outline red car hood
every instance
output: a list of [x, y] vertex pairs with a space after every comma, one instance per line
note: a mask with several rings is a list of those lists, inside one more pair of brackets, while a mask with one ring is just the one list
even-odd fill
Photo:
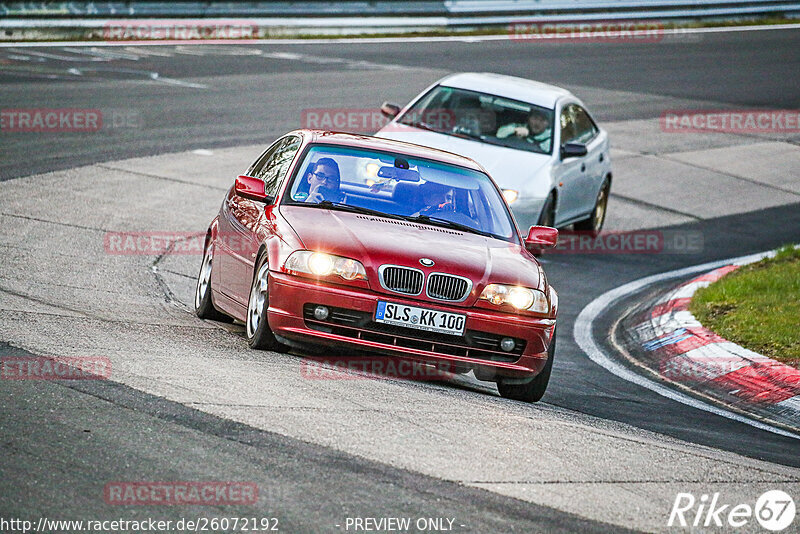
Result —
[[[467, 277], [473, 281], [473, 294], [460, 305], [468, 306], [473, 304], [486, 284], [493, 283], [513, 284], [536, 288], [542, 283], [538, 264], [532, 256], [520, 246], [509, 242], [451, 229], [407, 222], [400, 220], [301, 206], [281, 206], [281, 213], [296, 232], [306, 249], [326, 252], [356, 259], [364, 263], [371, 289], [377, 292], [394, 294], [383, 289], [378, 281], [378, 269], [383, 263], [417, 268], [427, 272], [441, 272]], [[420, 264], [421, 257], [435, 261], [435, 266], [425, 267]], [[416, 298], [427, 301], [424, 294]]]

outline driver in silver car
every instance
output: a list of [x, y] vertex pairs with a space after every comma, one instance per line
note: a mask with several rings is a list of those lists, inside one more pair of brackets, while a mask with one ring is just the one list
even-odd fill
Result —
[[500, 139], [505, 139], [515, 135], [518, 140], [537, 145], [544, 153], [550, 153], [551, 135], [550, 120], [546, 114], [540, 110], [534, 109], [529, 114], [526, 124], [512, 123], [501, 126], [497, 131], [496, 137]]

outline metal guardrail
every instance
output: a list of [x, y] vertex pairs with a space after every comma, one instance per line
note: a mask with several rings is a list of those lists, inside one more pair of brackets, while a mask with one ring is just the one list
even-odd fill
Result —
[[316, 0], [296, 2], [278, 0], [249, 2], [245, 1], [211, 2], [184, 1], [158, 2], [136, 0], [127, 2], [93, 2], [89, 1], [57, 2], [0, 2], [0, 16], [7, 18], [87, 18], [203, 17], [323, 17], [372, 16], [445, 17], [450, 21], [458, 19], [497, 18], [544, 16], [548, 17], [570, 15], [610, 15], [635, 13], [642, 17], [657, 14], [675, 16], [711, 13], [717, 14], [776, 13], [787, 11], [800, 12], [800, 3], [775, 0], [708, 0], [701, 2], [693, 0], [405, 0], [379, 0], [375, 1], [349, 0], [335, 2]]
[[175, 26], [188, 19], [205, 24], [226, 20], [252, 27], [241, 38], [263, 38], [317, 35], [337, 36], [346, 35], [396, 34], [437, 31], [444, 29], [457, 33], [535, 23], [651, 20], [662, 24], [670, 20], [723, 19], [775, 15], [800, 16], [800, 2], [784, 0], [709, 0], [701, 2], [690, 0], [346, 0], [337, 2], [314, 0], [302, 2], [278, 0], [211, 2], [185, 1], [162, 2], [133, 0], [128, 2], [16, 2], [0, 1], [0, 41], [47, 40], [108, 40], [108, 27], [121, 23], [132, 25], [145, 20], [161, 24], [165, 19], [175, 21]]
[[443, 15], [447, 13], [444, 0], [381, 0], [373, 2], [354, 0], [335, 2], [315, 0], [300, 2], [273, 0], [250, 2], [201, 2], [176, 0], [171, 2], [132, 1], [128, 2], [0, 2], [0, 16], [33, 18], [40, 17], [159, 17], [229, 17], [321, 16], [402, 15]]

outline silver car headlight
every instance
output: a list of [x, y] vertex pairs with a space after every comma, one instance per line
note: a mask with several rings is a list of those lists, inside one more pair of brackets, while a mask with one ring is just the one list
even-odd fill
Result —
[[512, 204], [518, 199], [519, 195], [518, 191], [511, 189], [503, 189], [502, 192], [503, 196], [509, 206]]

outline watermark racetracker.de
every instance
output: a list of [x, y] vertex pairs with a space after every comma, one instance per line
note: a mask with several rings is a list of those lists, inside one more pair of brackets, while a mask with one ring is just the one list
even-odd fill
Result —
[[111, 375], [111, 360], [107, 357], [52, 357], [30, 356], [5, 356], [0, 359], [0, 379], [7, 380], [100, 380], [109, 379]]
[[259, 37], [259, 27], [251, 21], [241, 20], [170, 19], [159, 20], [122, 20], [108, 21], [104, 26], [102, 32], [103, 39], [109, 42], [116, 42], [120, 41], [133, 42], [145, 41], [178, 42], [201, 40], [208, 42], [225, 42], [233, 40], [253, 39]]
[[[308, 108], [301, 112], [300, 128], [342, 131], [357, 133], [373, 133], [387, 126], [391, 119], [382, 114], [380, 110], [373, 108]], [[403, 122], [411, 124], [424, 124], [427, 128], [437, 131], [450, 131], [458, 122], [458, 118], [452, 109], [427, 109], [421, 112], [411, 112], [403, 116]], [[490, 111], [477, 108], [469, 111], [479, 122], [488, 122]], [[398, 130], [404, 127], [398, 126]]]
[[[704, 237], [701, 231], [676, 230], [602, 231], [598, 232], [565, 230], [560, 232], [557, 245], [553, 248], [546, 251], [547, 254], [696, 254], [703, 251]], [[123, 232], [111, 231], [104, 234], [104, 249], [107, 254], [157, 256], [168, 253], [182, 255], [203, 255], [206, 237], [205, 232], [153, 231]], [[226, 250], [244, 255], [256, 252], [259, 244], [235, 233], [218, 233], [215, 238], [215, 242]]]
[[659, 120], [661, 131], [668, 133], [708, 133], [712, 132], [740, 134], [767, 133], [800, 133], [800, 110], [782, 109], [749, 109], [747, 110], [669, 110], [662, 112]]
[[449, 380], [456, 376], [451, 365], [446, 362], [427, 363], [404, 358], [385, 356], [308, 356], [301, 361], [300, 370], [301, 377], [310, 380], [346, 380], [369, 379], [401, 379], [423, 381], [436, 381]]
[[604, 231], [598, 232], [565, 230], [559, 232], [557, 245], [553, 248], [545, 250], [545, 254], [696, 254], [702, 252], [704, 245], [704, 237], [702, 232], [685, 230], [647, 230], [625, 231]]
[[139, 128], [143, 126], [143, 121], [140, 113], [136, 110], [116, 109], [72, 108], [17, 108], [13, 109], [0, 109], [0, 133], [22, 133], [26, 132], [47, 133], [89, 133], [112, 129], [131, 128]]
[[699, 33], [693, 32], [691, 28], [675, 26], [672, 22], [653, 19], [642, 20], [628, 19], [608, 19], [604, 20], [557, 20], [515, 21], [508, 25], [508, 37], [513, 41], [524, 43], [541, 42], [576, 42], [606, 44], [625, 43], [656, 43], [676, 41], [687, 42], [700, 42], [704, 37]]
[[119, 518], [113, 519], [57, 519], [41, 516], [35, 521], [29, 519], [0, 517], [0, 532], [7, 534], [17, 533], [26, 534], [33, 532], [41, 533], [86, 532], [116, 534], [122, 532], [145, 533], [163, 532], [173, 534], [185, 532], [280, 532], [278, 517], [252, 516], [237, 516], [209, 517], [200, 515], [193, 517], [184, 517], [173, 520], [163, 520], [150, 517], [134, 519]]
[[[206, 232], [189, 232], [156, 230], [152, 231], [122, 232], [112, 231], [104, 233], [103, 244], [106, 253], [112, 255], [130, 255], [159, 256], [167, 253], [179, 255], [203, 255], [206, 237]], [[229, 251], [244, 254], [256, 252], [258, 248], [258, 243], [244, 238], [241, 234], [221, 232], [215, 236], [215, 242]]]
[[226, 505], [249, 505], [257, 503], [259, 496], [258, 487], [254, 482], [223, 481], [114, 481], [106, 484], [103, 491], [104, 501], [110, 505], [207, 505], [211, 506]]
[[309, 108], [301, 111], [301, 128], [346, 131], [358, 133], [367, 133], [374, 132], [384, 127], [390, 120], [375, 108]]

